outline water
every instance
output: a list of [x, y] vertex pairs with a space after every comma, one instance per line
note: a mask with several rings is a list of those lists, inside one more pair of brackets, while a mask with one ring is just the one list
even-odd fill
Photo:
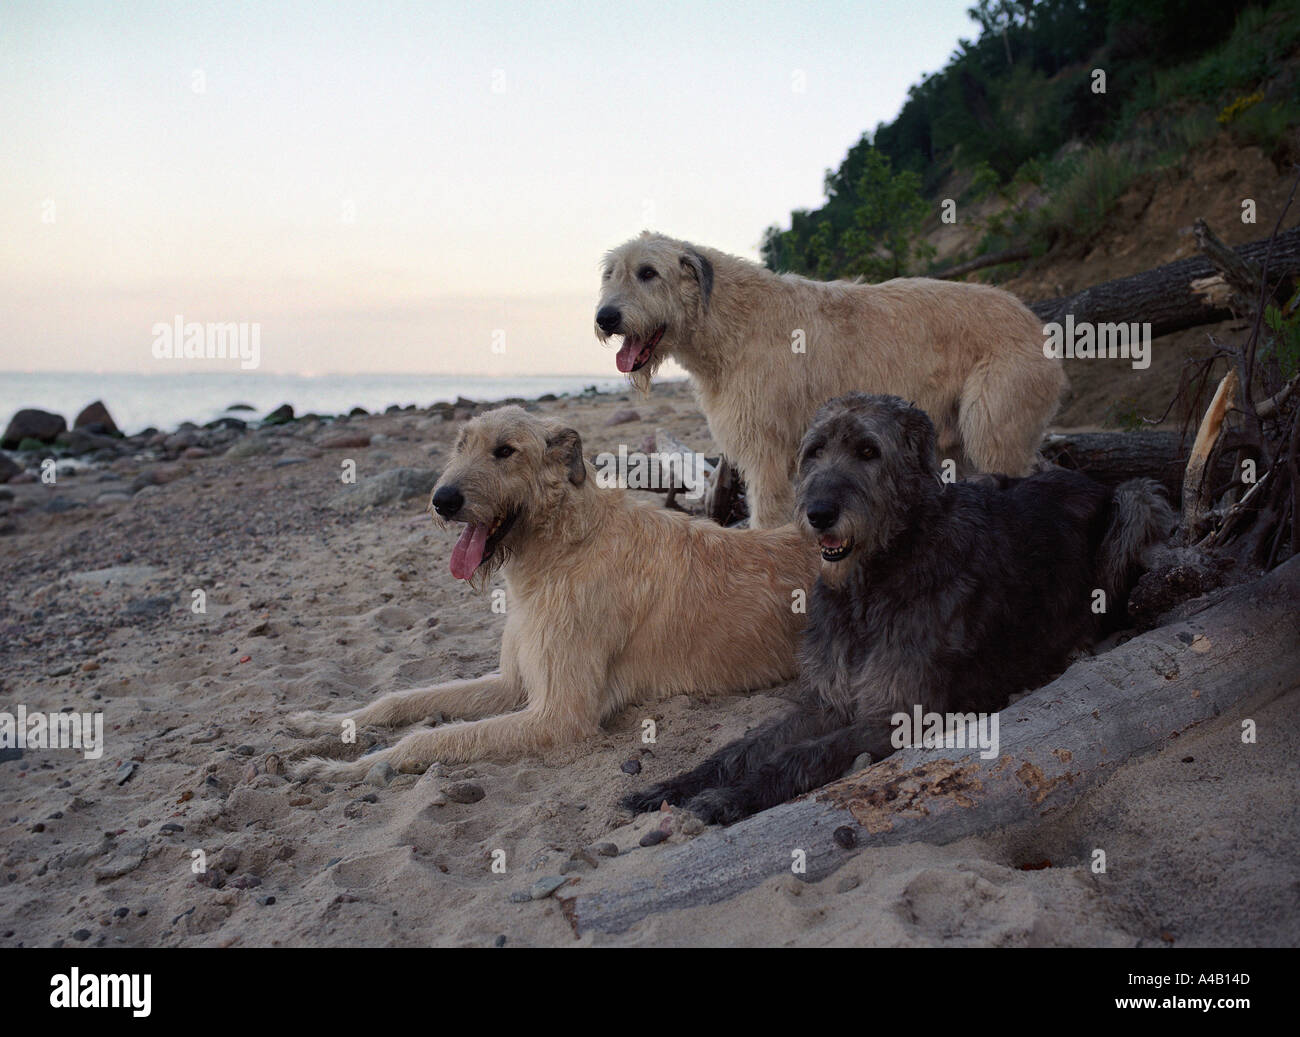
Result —
[[233, 412], [246, 420], [262, 417], [283, 403], [291, 403], [296, 413], [341, 414], [359, 405], [374, 413], [392, 404], [425, 407], [440, 401], [453, 401], [459, 396], [484, 402], [510, 397], [534, 398], [546, 393], [577, 394], [593, 384], [601, 391], [627, 389], [627, 381], [620, 377], [567, 375], [512, 377], [413, 375], [328, 375], [316, 377], [239, 372], [171, 374], [20, 373], [0, 371], [0, 428], [20, 408], [33, 407], [64, 415], [70, 426], [84, 405], [102, 399], [118, 426], [128, 435], [150, 426], [170, 431], [186, 420], [200, 425], [228, 413], [231, 404], [249, 404], [253, 412]]

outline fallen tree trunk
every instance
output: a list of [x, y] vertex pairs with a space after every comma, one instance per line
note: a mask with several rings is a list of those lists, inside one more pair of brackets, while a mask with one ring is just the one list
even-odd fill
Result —
[[[1175, 506], [1181, 501], [1189, 453], [1178, 433], [1160, 430], [1145, 430], [1136, 432], [1052, 433], [1045, 437], [1040, 450], [1045, 458], [1062, 467], [1080, 471], [1104, 485], [1113, 486], [1134, 478], [1151, 478], [1161, 483]], [[1225, 448], [1212, 466], [1210, 483], [1224, 486], [1235, 472], [1230, 458], [1224, 455], [1234, 445], [1231, 439], [1225, 439]]]
[[690, 842], [660, 850], [647, 876], [562, 900], [575, 933], [622, 931], [651, 914], [722, 901], [773, 876], [790, 873], [794, 850], [804, 852], [808, 882], [826, 877], [863, 847], [920, 841], [942, 844], [1005, 826], [1029, 823], [1071, 804], [1133, 757], [1155, 751], [1194, 726], [1224, 714], [1238, 717], [1300, 684], [1300, 560], [1297, 556], [1253, 583], [1237, 587], [1188, 619], [1146, 633], [1105, 654], [1076, 663], [1057, 680], [1020, 700], [1000, 714], [1000, 745], [997, 759], [980, 759], [980, 750], [906, 750], [793, 802], [769, 810], [726, 829], [712, 829]]
[[[1067, 314], [1072, 314], [1075, 323], [1151, 323], [1153, 337], [1229, 318], [1233, 315], [1225, 303], [1225, 296], [1197, 294], [1191, 282], [1219, 276], [1219, 271], [1207, 257], [1192, 257], [1128, 277], [1101, 283], [1070, 296], [1032, 303], [1029, 307], [1044, 323], [1063, 323]], [[1284, 274], [1293, 276], [1300, 273], [1300, 231], [1298, 227], [1277, 236], [1269, 267], [1270, 283]], [[1243, 262], [1261, 264], [1270, 248], [1267, 238], [1232, 250]]]

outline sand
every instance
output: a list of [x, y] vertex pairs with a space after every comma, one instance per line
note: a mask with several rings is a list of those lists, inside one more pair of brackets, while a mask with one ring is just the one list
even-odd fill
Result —
[[[683, 698], [618, 716], [600, 737], [537, 757], [445, 767], [376, 784], [293, 783], [285, 765], [312, 746], [280, 723], [292, 710], [355, 707], [384, 692], [492, 671], [504, 618], [492, 610], [492, 585], [477, 593], [446, 570], [455, 535], [430, 521], [422, 495], [365, 509], [350, 505], [339, 479], [344, 459], [356, 460], [360, 480], [401, 468], [437, 471], [459, 423], [428, 410], [355, 418], [343, 426], [304, 421], [235, 439], [258, 445], [221, 456], [176, 459], [157, 450], [113, 461], [114, 483], [93, 468], [48, 485], [15, 485], [0, 550], [4, 616], [0, 619], [0, 711], [103, 711], [108, 746], [97, 761], [70, 750], [29, 750], [0, 764], [0, 946], [713, 945], [1264, 945], [1300, 943], [1300, 891], [1293, 860], [1300, 820], [1299, 687], [1256, 711], [1262, 738], [1251, 754], [1231, 751], [1238, 718], [1207, 723], [1166, 751], [1130, 764], [1046, 824], [950, 844], [865, 848], [821, 883], [775, 878], [724, 903], [648, 918], [623, 934], [575, 936], [555, 896], [525, 899], [539, 880], [564, 878], [562, 893], [634, 880], [663, 847], [638, 845], [658, 819], [633, 819], [616, 804], [624, 791], [667, 776], [782, 708], [788, 686], [696, 703]], [[649, 400], [606, 395], [535, 404], [579, 429], [588, 452], [638, 447], [658, 426], [711, 453], [706, 424], [684, 385], [660, 385]], [[170, 480], [136, 493], [111, 491], [154, 469]], [[339, 431], [379, 436], [369, 447], [329, 448]], [[640, 743], [643, 716], [658, 720], [657, 744]], [[1106, 875], [1089, 868], [1094, 849], [1107, 851]], [[637, 419], [609, 426], [612, 415], [632, 407]], [[204, 592], [206, 612], [194, 612], [195, 590]]]

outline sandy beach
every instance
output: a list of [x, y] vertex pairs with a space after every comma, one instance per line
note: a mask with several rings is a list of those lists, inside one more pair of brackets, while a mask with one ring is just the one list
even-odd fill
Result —
[[[6, 946], [845, 945], [1294, 945], [1300, 928], [1300, 893], [1293, 856], [1300, 830], [1299, 688], [1248, 707], [1266, 737], [1243, 753], [1237, 715], [1206, 722], [1164, 750], [1118, 768], [1107, 781], [1043, 822], [943, 845], [866, 846], [821, 882], [777, 877], [722, 903], [658, 915], [617, 934], [575, 934], [558, 897], [635, 881], [668, 846], [698, 837], [698, 826], [671, 816], [633, 818], [617, 804], [626, 791], [668, 776], [782, 708], [786, 687], [701, 702], [681, 699], [619, 715], [598, 738], [538, 756], [335, 786], [290, 780], [287, 767], [314, 746], [288, 732], [281, 718], [298, 709], [352, 709], [386, 692], [492, 671], [505, 618], [491, 609], [493, 583], [479, 592], [451, 578], [447, 567], [454, 536], [425, 513], [428, 491], [470, 406], [155, 436], [156, 443], [58, 473], [57, 483], [11, 482], [1, 492], [0, 710], [103, 713], [105, 749], [97, 760], [74, 750], [29, 749], [0, 755], [0, 945]], [[527, 406], [578, 429], [588, 455], [640, 445], [660, 427], [704, 453], [716, 452], [688, 386], [670, 382], [645, 399], [626, 393], [543, 399]], [[1088, 868], [1093, 849], [1104, 846], [1111, 866], [1103, 877]], [[657, 719], [658, 743], [641, 744], [642, 717]], [[641, 847], [642, 836], [663, 822], [666, 844]], [[356, 462], [357, 485], [341, 483], [347, 461]]]

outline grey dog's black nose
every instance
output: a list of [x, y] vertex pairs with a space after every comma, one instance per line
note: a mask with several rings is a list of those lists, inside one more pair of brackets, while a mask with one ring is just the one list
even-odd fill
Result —
[[596, 322], [602, 331], [608, 334], [615, 333], [621, 322], [621, 312], [616, 306], [604, 306], [597, 311]]
[[840, 511], [839, 506], [833, 502], [819, 501], [809, 506], [806, 512], [809, 523], [814, 529], [825, 530], [834, 524], [838, 518]]
[[443, 519], [451, 519], [464, 505], [464, 497], [456, 486], [442, 486], [436, 490], [433, 496], [432, 503], [435, 510]]

